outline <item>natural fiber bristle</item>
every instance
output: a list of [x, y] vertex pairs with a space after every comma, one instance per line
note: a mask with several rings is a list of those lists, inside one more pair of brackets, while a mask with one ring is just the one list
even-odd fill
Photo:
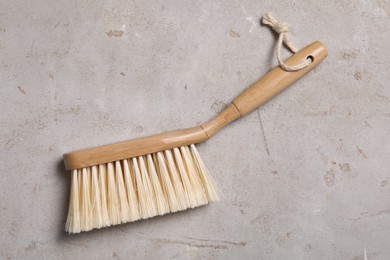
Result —
[[201, 206], [219, 200], [217, 192], [212, 180], [194, 145], [190, 145], [152, 154], [141, 156], [80, 169], [72, 170], [69, 208], [66, 226], [66, 231], [70, 233], [77, 233], [103, 227], [149, 218], [155, 216]]

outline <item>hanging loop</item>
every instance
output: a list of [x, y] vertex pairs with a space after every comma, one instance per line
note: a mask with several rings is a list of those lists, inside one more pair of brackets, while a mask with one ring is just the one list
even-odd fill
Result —
[[284, 63], [281, 57], [281, 48], [283, 44], [294, 53], [296, 53], [297, 49], [292, 43], [289, 38], [288, 34], [289, 30], [289, 25], [284, 22], [280, 22], [275, 19], [269, 11], [262, 18], [262, 23], [270, 26], [275, 32], [279, 34], [275, 49], [275, 53], [280, 67], [286, 71], [297, 71], [302, 69], [306, 67], [311, 63], [311, 59], [307, 59], [298, 64], [290, 66]]

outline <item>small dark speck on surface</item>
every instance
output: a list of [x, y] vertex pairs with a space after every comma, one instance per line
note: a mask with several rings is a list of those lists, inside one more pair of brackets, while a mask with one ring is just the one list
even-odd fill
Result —
[[231, 29], [229, 33], [232, 38], [239, 38], [240, 36], [240, 34], [239, 33], [232, 30]]
[[26, 253], [27, 252], [35, 250], [37, 247], [35, 241], [31, 241], [31, 243], [26, 247], [25, 248]]
[[381, 180], [381, 187], [383, 187], [387, 186], [388, 182], [387, 180], [383, 180], [382, 182]]
[[355, 80], [362, 80], [362, 73], [359, 71], [355, 71], [354, 76]]
[[200, 241], [211, 242], [223, 243], [232, 245], [237, 246], [245, 246], [248, 244], [245, 242], [236, 242], [224, 240], [217, 240], [205, 239], [189, 237], [185, 237], [185, 238], [196, 241]]
[[334, 186], [335, 182], [335, 173], [332, 169], [328, 171], [327, 171], [325, 175], [324, 176], [324, 180], [327, 186], [329, 187]]
[[311, 251], [313, 247], [312, 246], [311, 244], [306, 244], [305, 249], [303, 249], [307, 252]]
[[74, 115], [79, 115], [81, 112], [81, 108], [78, 104], [77, 106], [69, 108], [63, 109], [64, 108], [59, 109], [55, 109], [54, 112], [58, 115], [67, 115], [65, 114]]
[[[367, 253], [365, 257], [364, 252], [363, 254], [358, 256], [354, 256], [351, 260], [359, 260], [374, 259], [374, 256], [375, 258], [378, 254], [375, 252], [369, 252], [371, 253]], [[377, 259], [376, 257], [375, 259]]]
[[284, 248], [288, 248], [289, 246], [289, 240], [291, 233], [289, 232], [285, 233], [287, 234], [282, 235], [278, 235], [278, 236], [275, 240], [276, 243], [279, 247]]
[[33, 189], [33, 192], [36, 193], [40, 188], [38, 184], [36, 184]]
[[357, 58], [357, 56], [358, 56], [356, 52], [352, 51], [343, 51], [340, 56], [342, 60], [351, 60]]
[[160, 239], [152, 239], [158, 243], [167, 244], [179, 244], [193, 247], [200, 248], [205, 248], [222, 249], [228, 249], [228, 246], [224, 245], [206, 244], [200, 244], [194, 243], [178, 240]]
[[187, 90], [187, 83], [184, 88]]
[[122, 37], [124, 33], [124, 31], [118, 30], [111, 30], [107, 32], [106, 33], [108, 37]]
[[22, 86], [19, 86], [17, 87], [20, 92], [25, 95], [26, 93], [24, 89], [23, 90]]
[[350, 165], [347, 163], [342, 163], [344, 164], [339, 164], [340, 170], [345, 173], [350, 172], [351, 170]]
[[120, 75], [125, 76], [126, 74], [122, 72], [121, 71]]
[[215, 99], [217, 100], [214, 100], [213, 105], [212, 103], [211, 109], [216, 113], [220, 113], [226, 105], [226, 104], [223, 100], [219, 99]]
[[375, 213], [363, 212], [361, 213], [359, 217], [351, 218], [349, 218], [349, 220], [354, 221], [359, 221], [363, 219], [368, 218], [376, 217], [384, 215], [389, 215], [390, 213], [390, 209], [386, 209]]
[[12, 148], [15, 144], [15, 141], [13, 139], [9, 139], [5, 144], [6, 151], [7, 150], [8, 150]]
[[61, 21], [58, 21], [54, 26], [54, 28], [56, 28], [60, 25]]
[[231, 246], [236, 246], [243, 247], [247, 245], [247, 243], [245, 242], [236, 242], [223, 240], [219, 240], [201, 239], [189, 237], [185, 237], [185, 240], [175, 240], [167, 239], [153, 238], [152, 240], [160, 244], [176, 244], [189, 246], [199, 248], [223, 249], [228, 249], [230, 245]]
[[357, 149], [357, 154], [363, 158], [366, 159], [368, 159], [368, 157], [364, 151], [360, 148], [358, 146], [356, 147]]
[[268, 146], [268, 144], [264, 129], [263, 124], [259, 110], [257, 110], [257, 113], [260, 126], [262, 133], [265, 149], [267, 153], [268, 156], [270, 156], [270, 152]]
[[143, 128], [141, 125], [138, 125], [133, 128], [133, 132], [138, 133], [142, 133], [144, 129]]

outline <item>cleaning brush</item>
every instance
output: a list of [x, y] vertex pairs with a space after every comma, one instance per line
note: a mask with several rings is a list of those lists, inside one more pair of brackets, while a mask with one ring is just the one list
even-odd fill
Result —
[[300, 68], [296, 71], [288, 71], [278, 66], [263, 77], [246, 90], [212, 120], [204, 124], [195, 127], [133, 140], [63, 154], [66, 170], [71, 170], [71, 183], [69, 209], [66, 225], [66, 232], [75, 233], [138, 220], [173, 212], [181, 211], [207, 204], [219, 200], [217, 190], [194, 144], [206, 141], [227, 124], [245, 115], [260, 106], [311, 70], [327, 56], [327, 52], [324, 46], [319, 42], [314, 42], [295, 54], [285, 61], [284, 66], [292, 66], [302, 63], [307, 63], [304, 68]]

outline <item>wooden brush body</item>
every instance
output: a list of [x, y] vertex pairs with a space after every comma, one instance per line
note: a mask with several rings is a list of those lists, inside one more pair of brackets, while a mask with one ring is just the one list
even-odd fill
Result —
[[194, 144], [202, 142], [211, 137], [227, 124], [252, 111], [272, 98], [311, 70], [327, 56], [327, 51], [320, 42], [314, 42], [289, 58], [285, 63], [291, 66], [311, 58], [310, 65], [298, 71], [290, 72], [285, 71], [279, 67], [275, 68], [241, 94], [216, 117], [207, 123], [195, 127], [133, 140], [73, 152], [64, 154], [65, 169], [71, 170], [71, 191], [66, 231], [70, 233], [76, 233], [102, 227], [124, 223], [204, 205], [210, 202], [218, 200], [217, 189], [206, 169]]

